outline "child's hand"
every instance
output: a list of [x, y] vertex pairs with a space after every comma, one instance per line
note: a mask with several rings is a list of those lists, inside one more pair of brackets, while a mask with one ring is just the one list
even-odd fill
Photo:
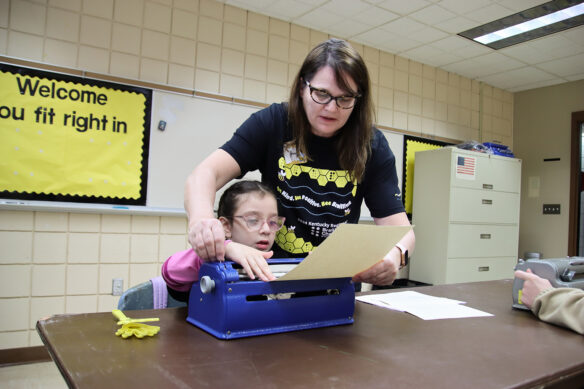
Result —
[[553, 287], [549, 281], [538, 276], [531, 271], [532, 270], [528, 268], [526, 272], [519, 270], [515, 271], [514, 276], [525, 281], [522, 288], [522, 293], [521, 302], [526, 306], [531, 309], [531, 308], [536, 297], [543, 291], [549, 289]]
[[261, 281], [271, 281], [276, 279], [271, 272], [266, 261], [268, 259], [273, 255], [273, 251], [264, 252], [248, 246], [235, 242], [230, 242], [225, 246], [226, 254], [225, 252], [227, 258], [241, 265], [251, 279], [255, 279], [256, 275]]

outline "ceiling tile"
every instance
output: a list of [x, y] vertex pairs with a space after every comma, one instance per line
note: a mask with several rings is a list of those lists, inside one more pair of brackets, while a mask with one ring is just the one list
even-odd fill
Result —
[[472, 43], [468, 45], [461, 48], [456, 51], [457, 55], [459, 55], [464, 58], [474, 58], [492, 52], [492, 49], [479, 44]]
[[465, 76], [469, 78], [474, 79], [481, 75], [485, 75], [489, 73], [488, 67], [485, 67], [478, 62], [471, 59], [466, 59], [461, 61], [449, 63], [441, 67], [445, 70]]
[[422, 9], [411, 14], [410, 17], [418, 21], [431, 25], [437, 24], [457, 16], [456, 14], [445, 9], [437, 5], [432, 5]]
[[584, 26], [580, 26], [578, 27], [563, 31], [561, 35], [571, 40], [575, 43], [584, 46]]
[[339, 37], [344, 37], [345, 39], [349, 39], [370, 29], [370, 26], [353, 20], [346, 19], [341, 22], [328, 27], [329, 32]]
[[505, 71], [524, 66], [524, 63], [512, 58], [506, 56], [500, 53], [496, 52], [492, 52], [487, 54], [475, 57], [473, 60], [478, 61], [485, 65], [493, 68], [493, 73], [501, 71]]
[[438, 48], [445, 51], [451, 51], [456, 50], [469, 45], [470, 43], [468, 39], [457, 36], [449, 36], [449, 37], [442, 39], [436, 41], [430, 44], [430, 46]]
[[455, 63], [464, 59], [453, 53], [442, 52], [441, 54], [433, 55], [429, 57], [428, 62], [423, 62], [429, 65], [437, 67], [442, 67], [448, 64]]
[[[465, 16], [472, 20], [477, 21], [480, 25], [517, 13], [513, 10], [498, 4], [491, 4], [485, 7], [466, 13]], [[507, 2], [504, 3], [507, 4]]]
[[511, 1], [507, 0], [498, 0], [498, 2], [502, 4], [506, 7], [512, 9], [516, 12], [520, 12], [537, 6], [547, 2], [550, 0], [515, 0]]
[[429, 46], [423, 46], [402, 52], [400, 55], [408, 58], [416, 60], [416, 61], [428, 64], [428, 62], [439, 56], [443, 55], [444, 53], [443, 51], [433, 47]]
[[444, 38], [448, 36], [448, 34], [431, 27], [427, 27], [423, 29], [409, 34], [409, 37], [414, 40], [424, 43], [429, 43]]
[[[534, 83], [521, 85], [517, 87], [508, 88], [510, 92], [517, 92], [532, 89], [555, 85], [560, 84], [565, 82], [566, 81], [560, 78], [554, 78], [554, 79], [539, 81]], [[503, 89], [504, 85], [503, 87], [499, 87]]]
[[432, 47], [437, 48], [446, 52], [454, 53], [461, 58], [471, 58], [490, 53], [494, 50], [458, 36], [450, 36], [438, 41], [430, 43], [427, 47]]
[[399, 53], [413, 48], [422, 45], [418, 42], [404, 37], [387, 37], [385, 41], [382, 43], [380, 47], [383, 48], [392, 53]]
[[580, 54], [573, 56], [559, 59], [543, 63], [537, 65], [537, 67], [559, 76], [564, 77], [580, 74], [584, 68], [584, 54]]
[[480, 80], [490, 84], [505, 85], [509, 87], [516, 87], [521, 85], [532, 84], [539, 82], [557, 79], [557, 77], [542, 70], [531, 68], [526, 66], [521, 68], [502, 73], [492, 75], [480, 78], [482, 79]]
[[357, 13], [364, 11], [371, 6], [361, 0], [330, 0], [321, 7], [322, 10], [333, 12], [336, 14], [341, 15], [345, 17], [349, 17]]
[[377, 5], [390, 11], [399, 14], [403, 16], [411, 13], [432, 4], [430, 2], [423, 0], [411, 0], [407, 1], [401, 0], [386, 0], [378, 3]]
[[457, 34], [472, 28], [477, 27], [477, 22], [461, 16], [459, 16], [449, 19], [434, 25], [437, 28], [452, 34]]
[[274, 0], [256, 0], [258, 1], [252, 0], [225, 0], [221, 2], [229, 4], [233, 6], [250, 10], [259, 11], [264, 10], [274, 2]]
[[575, 81], [579, 80], [584, 79], [584, 73], [580, 73], [578, 74], [577, 74], [565, 77], [567, 80], [571, 81]]
[[525, 63], [535, 63], [540, 62], [543, 60], [552, 60], [548, 56], [544, 54], [542, 55], [541, 51], [530, 45], [526, 43], [512, 46], [499, 50], [499, 52], [508, 56], [516, 59]]
[[544, 62], [547, 59], [557, 59], [578, 54], [584, 52], [584, 46], [577, 45], [571, 40], [559, 35], [552, 35], [532, 41], [526, 43], [542, 53], [542, 59], [538, 61], [534, 59], [534, 63]]
[[[285, 0], [288, 1], [295, 1], [301, 3], [310, 5], [315, 8], [318, 7], [319, 7], [327, 3], [329, 1], [327, 0]], [[251, 1], [255, 1], [253, 0], [248, 0]]]
[[459, 14], [463, 14], [482, 8], [491, 4], [493, 0], [442, 0], [439, 4], [443, 7]]
[[406, 17], [404, 17], [393, 21], [381, 26], [381, 29], [386, 32], [402, 35], [408, 35], [412, 33], [421, 30], [427, 26]]
[[366, 10], [355, 15], [351, 18], [359, 22], [368, 24], [373, 27], [376, 27], [382, 25], [398, 18], [400, 16], [396, 14], [378, 7], [371, 7]]
[[268, 5], [267, 10], [270, 14], [274, 14], [283, 20], [291, 21], [314, 8], [310, 5], [295, 1], [279, 0], [274, 2], [269, 6]]
[[307, 13], [295, 19], [294, 22], [310, 27], [317, 30], [326, 30], [326, 26], [327, 27], [334, 24], [339, 23], [345, 19], [341, 16], [318, 8]]
[[369, 45], [373, 47], [380, 48], [380, 45], [392, 37], [393, 35], [383, 31], [379, 28], [376, 28], [365, 32], [354, 37], [355, 40]]

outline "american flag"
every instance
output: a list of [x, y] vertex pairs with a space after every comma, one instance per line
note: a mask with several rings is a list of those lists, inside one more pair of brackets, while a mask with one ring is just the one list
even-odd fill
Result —
[[457, 159], [456, 173], [459, 174], [475, 175], [475, 159], [474, 157], [470, 157], [458, 156]]

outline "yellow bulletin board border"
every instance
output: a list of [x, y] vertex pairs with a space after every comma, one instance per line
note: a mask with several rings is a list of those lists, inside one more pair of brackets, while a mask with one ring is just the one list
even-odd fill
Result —
[[415, 153], [418, 151], [422, 151], [435, 149], [455, 144], [447, 142], [412, 136], [408, 135], [404, 135], [403, 150], [403, 170], [402, 174], [403, 180], [402, 197], [406, 213], [410, 219], [412, 218], [413, 200], [413, 195]]
[[152, 89], [12, 65], [0, 62], [0, 145], [2, 157], [0, 164], [0, 198], [62, 202], [146, 205], [152, 94]]

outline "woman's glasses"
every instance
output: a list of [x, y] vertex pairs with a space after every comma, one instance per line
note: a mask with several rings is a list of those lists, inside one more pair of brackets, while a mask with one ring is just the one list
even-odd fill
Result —
[[334, 97], [327, 92], [323, 90], [311, 86], [309, 81], [305, 80], [304, 81], [309, 88], [311, 97], [313, 101], [319, 104], [324, 105], [328, 104], [331, 100], [335, 100], [337, 106], [342, 109], [348, 109], [352, 108], [355, 104], [357, 99], [361, 95], [349, 95]]
[[283, 225], [285, 218], [281, 216], [275, 216], [264, 219], [253, 215], [241, 215], [237, 216], [233, 216], [233, 218], [239, 218], [243, 220], [247, 226], [250, 231], [255, 231], [260, 230], [264, 223], [268, 223], [267, 224], [269, 228], [272, 232], [278, 231]]

